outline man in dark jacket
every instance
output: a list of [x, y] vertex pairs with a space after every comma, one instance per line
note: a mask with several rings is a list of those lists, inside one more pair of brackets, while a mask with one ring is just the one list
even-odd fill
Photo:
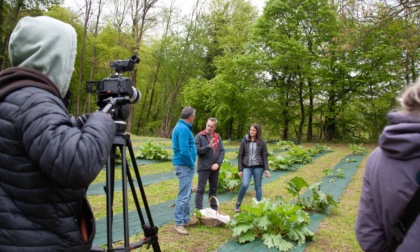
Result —
[[87, 187], [95, 178], [102, 168], [110, 152], [115, 134], [115, 123], [107, 113], [95, 112], [85, 121], [83, 126], [76, 126], [69, 115], [63, 99], [67, 94], [75, 61], [77, 38], [74, 27], [55, 19], [43, 16], [41, 17], [25, 17], [20, 20], [10, 37], [9, 48], [10, 59], [13, 67], [0, 72], [0, 251], [90, 251], [95, 232], [94, 217], [85, 196]]
[[[198, 183], [195, 200], [195, 208], [201, 210], [203, 207], [203, 196], [207, 182], [209, 180], [209, 199], [213, 196], [217, 196], [218, 182], [220, 167], [224, 159], [225, 152], [220, 134], [215, 133], [215, 129], [217, 128], [217, 118], [209, 118], [206, 123], [206, 129], [197, 134], [195, 138], [195, 144], [197, 149], [198, 159], [197, 172], [198, 170]], [[217, 211], [217, 204], [215, 199], [212, 199], [211, 204], [211, 208]]]

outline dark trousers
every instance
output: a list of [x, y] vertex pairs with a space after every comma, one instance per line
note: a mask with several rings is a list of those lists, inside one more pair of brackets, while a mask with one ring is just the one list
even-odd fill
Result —
[[[195, 199], [195, 207], [200, 210], [203, 209], [203, 197], [207, 182], [208, 180], [209, 182], [209, 199], [213, 196], [217, 196], [218, 183], [219, 173], [219, 168], [217, 171], [213, 171], [209, 170], [204, 170], [198, 171], [198, 184]], [[217, 210], [217, 204], [216, 202], [213, 198], [210, 205], [211, 209]]]

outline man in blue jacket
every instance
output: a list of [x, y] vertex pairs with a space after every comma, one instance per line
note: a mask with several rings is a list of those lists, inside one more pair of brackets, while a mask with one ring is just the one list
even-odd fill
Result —
[[174, 213], [174, 228], [180, 235], [188, 235], [188, 231], [184, 227], [196, 225], [197, 221], [190, 219], [190, 202], [192, 191], [192, 179], [194, 175], [194, 170], [197, 152], [192, 131], [192, 127], [195, 117], [195, 110], [190, 107], [185, 107], [181, 113], [181, 118], [177, 123], [172, 133], [172, 144], [174, 155], [172, 161], [177, 176], [179, 181], [179, 190]]

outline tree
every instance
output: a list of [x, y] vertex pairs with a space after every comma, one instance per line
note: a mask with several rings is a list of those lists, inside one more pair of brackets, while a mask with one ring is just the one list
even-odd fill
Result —
[[201, 128], [209, 116], [217, 117], [220, 133], [226, 138], [240, 138], [248, 126], [249, 121], [253, 118], [251, 113], [254, 100], [249, 97], [254, 92], [246, 92], [248, 86], [252, 86], [256, 81], [253, 71], [247, 71], [248, 62], [251, 58], [247, 55], [248, 51], [248, 47], [247, 43], [251, 35], [253, 25], [257, 16], [257, 12], [247, 1], [241, 0], [228, 1], [224, 0], [215, 0], [210, 3], [207, 13], [201, 18], [205, 39], [203, 45], [206, 53], [204, 57], [205, 64], [201, 75], [193, 81], [189, 82], [183, 93], [184, 98], [188, 103], [199, 109], [200, 113], [196, 118], [197, 123]]
[[0, 48], [2, 54], [0, 58], [1, 69], [4, 69], [9, 66], [8, 55], [8, 45], [10, 36], [20, 17], [28, 15], [35, 16], [42, 15], [43, 11], [47, 10], [53, 6], [60, 4], [61, 0], [31, 0], [27, 1], [23, 0], [18, 0], [16, 1], [0, 1], [0, 39], [1, 37]]
[[282, 138], [287, 139], [289, 135], [290, 124], [297, 120], [299, 121], [295, 129], [296, 139], [301, 140], [303, 136], [303, 131], [307, 117], [309, 123], [307, 127], [307, 140], [312, 141], [312, 125], [314, 109], [314, 101], [319, 92], [323, 77], [319, 75], [319, 68], [322, 56], [321, 52], [330, 42], [336, 36], [338, 28], [335, 13], [327, 1], [315, 1], [311, 0], [303, 1], [286, 1], [272, 0], [267, 2], [264, 12], [257, 24], [255, 35], [255, 43], [259, 45], [264, 54], [265, 70], [268, 75], [265, 86], [276, 92], [277, 106], [281, 120], [280, 124], [283, 129]]

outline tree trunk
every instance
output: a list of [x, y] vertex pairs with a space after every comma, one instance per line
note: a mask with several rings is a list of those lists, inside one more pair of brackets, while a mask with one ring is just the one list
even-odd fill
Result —
[[312, 130], [313, 124], [313, 111], [314, 107], [313, 102], [314, 99], [313, 94], [312, 82], [310, 81], [308, 82], [309, 92], [309, 104], [308, 115], [308, 119], [307, 138], [307, 142], [311, 142], [313, 138], [313, 128]]

